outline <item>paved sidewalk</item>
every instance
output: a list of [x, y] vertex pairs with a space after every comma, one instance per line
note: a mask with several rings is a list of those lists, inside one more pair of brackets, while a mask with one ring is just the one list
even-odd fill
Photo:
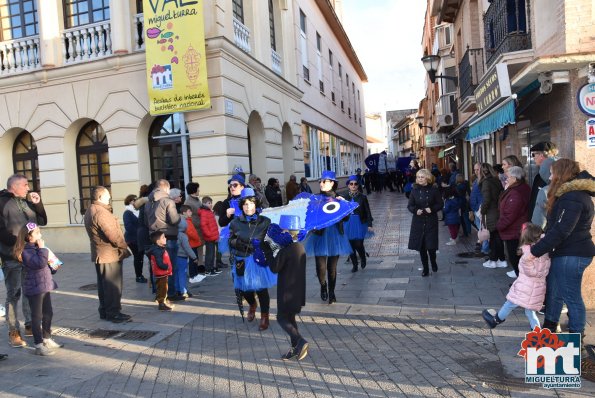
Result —
[[[196, 297], [177, 305], [173, 313], [158, 313], [148, 286], [135, 283], [131, 260], [126, 262], [123, 312], [133, 315], [134, 322], [116, 325], [98, 319], [96, 290], [86, 290], [86, 286], [95, 282], [95, 273], [87, 254], [62, 255], [65, 265], [55, 277], [60, 289], [52, 293], [55, 339], [67, 344], [52, 357], [36, 357], [32, 348], [18, 349], [8, 347], [5, 335], [0, 351], [8, 353], [10, 358], [0, 363], [3, 376], [0, 389], [1, 397], [177, 397], [391, 397], [462, 396], [466, 397], [529, 396], [595, 396], [595, 385], [585, 380], [580, 390], [548, 390], [524, 382], [524, 361], [516, 355], [528, 326], [523, 311], [515, 311], [506, 322], [493, 330], [487, 329], [480, 315], [482, 308], [498, 308], [504, 301], [510, 280], [502, 269], [486, 269], [481, 266], [482, 259], [457, 257], [457, 253], [474, 249], [473, 240], [463, 241], [455, 246], [443, 246], [448, 238], [447, 228], [441, 228], [442, 248], [438, 256], [439, 272], [423, 279], [417, 253], [407, 250], [410, 219], [404, 196], [396, 193], [370, 194], [376, 236], [365, 244], [371, 256], [365, 270], [353, 273], [344, 258], [340, 260], [336, 304], [321, 303], [313, 259], [308, 261], [307, 304], [298, 321], [301, 332], [310, 344], [309, 356], [302, 362], [283, 362], [279, 357], [288, 350], [288, 339], [273, 317], [269, 331], [259, 332], [257, 322], [241, 323], [229, 273], [209, 278], [191, 288]], [[593, 324], [595, 313], [588, 313], [587, 343], [595, 343]], [[271, 313], [276, 313], [274, 290]], [[6, 297], [1, 285], [0, 297]]]

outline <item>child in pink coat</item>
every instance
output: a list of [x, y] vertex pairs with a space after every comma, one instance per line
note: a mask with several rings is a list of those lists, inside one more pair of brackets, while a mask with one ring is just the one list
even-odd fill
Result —
[[484, 310], [482, 313], [484, 319], [490, 328], [494, 328], [499, 324], [503, 322], [513, 309], [519, 306], [525, 309], [525, 313], [531, 325], [531, 330], [540, 325], [536, 312], [542, 307], [546, 292], [546, 277], [549, 271], [551, 262], [548, 253], [538, 258], [532, 255], [530, 249], [542, 236], [543, 230], [538, 226], [527, 222], [523, 224], [520, 241], [522, 253], [519, 264], [519, 275], [512, 285], [506, 298], [507, 300], [497, 313], [493, 310]]

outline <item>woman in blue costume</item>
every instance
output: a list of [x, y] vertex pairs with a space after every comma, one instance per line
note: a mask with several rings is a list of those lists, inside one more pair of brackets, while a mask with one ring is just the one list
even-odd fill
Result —
[[[337, 264], [340, 255], [351, 255], [352, 249], [346, 236], [343, 229], [343, 221], [339, 222], [321, 230], [315, 230], [309, 236], [305, 244], [306, 250], [308, 256], [315, 256], [317, 274], [321, 288], [321, 299], [324, 301], [328, 300], [329, 304], [336, 302], [335, 291]], [[336, 195], [337, 182], [335, 172], [327, 170], [324, 170], [320, 180], [320, 195], [329, 199], [326, 200], [345, 200], [341, 197]], [[328, 272], [328, 285], [326, 275]]]
[[352, 264], [352, 272], [358, 272], [358, 261], [357, 254], [359, 254], [362, 269], [366, 268], [366, 253], [364, 245], [364, 239], [373, 233], [372, 224], [373, 220], [368, 201], [366, 196], [360, 190], [360, 185], [358, 175], [353, 175], [348, 178], [347, 184], [348, 186], [348, 192], [342, 196], [347, 200], [357, 202], [359, 206], [349, 217], [349, 218], [344, 224], [344, 229], [352, 249], [350, 256]]
[[269, 267], [265, 264], [257, 264], [254, 258], [255, 245], [259, 246], [264, 239], [271, 222], [269, 218], [260, 215], [260, 204], [252, 188], [243, 188], [238, 202], [243, 214], [236, 214], [229, 225], [229, 243], [234, 288], [242, 291], [244, 297], [250, 306], [247, 316], [249, 322], [254, 320], [257, 306], [255, 292], [258, 297], [261, 307], [261, 321], [259, 327], [261, 331], [268, 329], [269, 325], [269, 316], [270, 300], [268, 288], [277, 285], [277, 274], [272, 273]]

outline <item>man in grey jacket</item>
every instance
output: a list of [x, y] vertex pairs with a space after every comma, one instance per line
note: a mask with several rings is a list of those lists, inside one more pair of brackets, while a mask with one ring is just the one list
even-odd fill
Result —
[[177, 211], [175, 202], [169, 197], [170, 185], [167, 180], [161, 179], [156, 182], [156, 189], [148, 196], [148, 202], [145, 206], [145, 219], [150, 233], [157, 231], [163, 232], [166, 237], [166, 249], [171, 260], [172, 259], [173, 275], [168, 278], [168, 299], [175, 301], [177, 296], [175, 290], [174, 277], [176, 274], [176, 269], [175, 260], [177, 256], [178, 247], [177, 243], [178, 227], [181, 218]]
[[[2, 260], [2, 269], [5, 276], [6, 296], [6, 319], [9, 330], [9, 344], [16, 348], [26, 346], [26, 342], [22, 339], [19, 329], [19, 323], [17, 317], [17, 309], [18, 301], [21, 296], [21, 282], [24, 275], [23, 265], [13, 257], [13, 249], [21, 228], [29, 222], [34, 222], [39, 225], [43, 226], [47, 224], [47, 216], [40, 195], [35, 192], [29, 192], [29, 185], [26, 175], [14, 174], [7, 179], [7, 189], [0, 192], [0, 256]], [[23, 298], [22, 307], [25, 323], [25, 334], [28, 335], [31, 331], [31, 314], [28, 301]]]

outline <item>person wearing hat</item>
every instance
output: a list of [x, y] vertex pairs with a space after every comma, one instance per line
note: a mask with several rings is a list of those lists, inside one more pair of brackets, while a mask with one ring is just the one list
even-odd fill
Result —
[[270, 268], [263, 264], [258, 264], [254, 258], [255, 246], [263, 242], [271, 222], [269, 218], [260, 215], [260, 204], [252, 188], [244, 188], [240, 193], [239, 204], [242, 214], [236, 214], [229, 226], [229, 236], [230, 258], [232, 266], [232, 274], [234, 282], [234, 288], [240, 290], [249, 305], [247, 320], [251, 323], [254, 319], [257, 306], [255, 292], [258, 297], [261, 308], [261, 321], [259, 327], [261, 331], [268, 329], [269, 325], [269, 315], [270, 299], [268, 289], [277, 284], [277, 275], [271, 272]]
[[[326, 228], [314, 231], [307, 239], [305, 245], [308, 256], [315, 256], [317, 277], [321, 286], [321, 299], [324, 301], [328, 300], [329, 305], [336, 302], [335, 290], [337, 265], [338, 261], [340, 255], [351, 255], [352, 249], [346, 236], [344, 233], [343, 222], [341, 221]], [[326, 170], [322, 172], [320, 180], [320, 195], [324, 197], [327, 201], [340, 200], [345, 200], [341, 197], [336, 195], [337, 181], [336, 176], [334, 171]], [[328, 274], [328, 284], [327, 281], [327, 272]]]
[[544, 187], [549, 184], [549, 175], [552, 164], [557, 160], [558, 150], [555, 144], [548, 141], [540, 142], [530, 148], [531, 156], [533, 159], [535, 164], [538, 168], [538, 172], [533, 181], [530, 200], [528, 208], [528, 215], [529, 219], [532, 219], [534, 210], [536, 206], [537, 198], [540, 190]]
[[263, 246], [263, 251], [272, 272], [278, 273], [277, 296], [277, 321], [281, 327], [290, 337], [291, 346], [287, 354], [282, 356], [282, 360], [290, 360], [296, 358], [300, 361], [307, 356], [308, 348], [308, 343], [299, 333], [296, 321], [296, 315], [300, 313], [306, 302], [306, 254], [304, 246], [298, 240], [298, 234], [300, 230], [300, 220], [298, 216], [285, 214], [280, 216], [279, 225], [283, 232], [291, 235], [290, 244], [281, 248], [275, 257], [272, 256], [272, 251], [267, 241]]
[[228, 185], [229, 192], [229, 196], [224, 200], [219, 212], [219, 225], [223, 227], [227, 226], [231, 222], [234, 217], [236, 209], [236, 206], [232, 206], [232, 204], [237, 203], [240, 197], [240, 195], [246, 184], [244, 178], [239, 174], [235, 174], [227, 181]]
[[372, 225], [373, 220], [368, 201], [366, 195], [360, 192], [360, 185], [358, 176], [352, 174], [348, 179], [347, 183], [348, 187], [348, 192], [342, 196], [349, 201], [355, 201], [359, 205], [344, 224], [344, 229], [352, 249], [350, 256], [352, 267], [352, 272], [358, 272], [358, 263], [357, 254], [359, 254], [362, 269], [366, 268], [366, 253], [364, 245], [364, 239], [368, 233], [373, 232]]

